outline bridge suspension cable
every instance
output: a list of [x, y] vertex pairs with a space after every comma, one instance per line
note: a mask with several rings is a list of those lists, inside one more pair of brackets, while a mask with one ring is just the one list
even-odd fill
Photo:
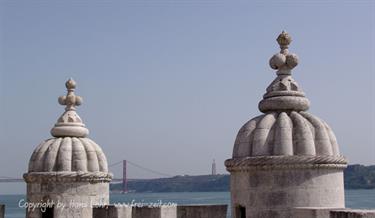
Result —
[[0, 176], [0, 179], [18, 179], [14, 177], [3, 176]]
[[[172, 175], [155, 170], [151, 169], [147, 167], [145, 167], [141, 165], [128, 160], [127, 159], [127, 163], [135, 167], [144, 171], [146, 171], [152, 173], [152, 174], [161, 176], [166, 177], [172, 177]], [[0, 176], [0, 182], [23, 182], [23, 180], [22, 178], [18, 178], [6, 176]], [[110, 167], [114, 167], [123, 163], [122, 159], [121, 161], [116, 162], [109, 165], [107, 166]]]
[[116, 162], [109, 165], [107, 166], [109, 167], [113, 167], [117, 165], [118, 165], [123, 162], [122, 160], [117, 162]]
[[[131, 165], [135, 167], [143, 170], [160, 176], [171, 177], [172, 175], [157, 171], [143, 166], [128, 160], [126, 161]], [[123, 160], [116, 162], [109, 165], [109, 167], [112, 167], [122, 164]]]

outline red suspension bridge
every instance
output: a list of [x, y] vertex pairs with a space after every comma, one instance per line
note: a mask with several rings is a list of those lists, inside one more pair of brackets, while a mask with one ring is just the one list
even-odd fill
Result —
[[[136, 168], [149, 173], [153, 175], [156, 175], [160, 177], [172, 177], [172, 175], [160, 172], [156, 170], [151, 169], [135, 163], [128, 160], [123, 160], [113, 163], [108, 166], [110, 169], [114, 169], [115, 167], [123, 165], [122, 166], [122, 178], [113, 178], [111, 182], [112, 183], [117, 183], [122, 182], [122, 191], [127, 193], [128, 189], [128, 181], [134, 180], [136, 179], [129, 179], [127, 173], [128, 175], [128, 167], [129, 165]], [[4, 176], [0, 176], [0, 183], [10, 183], [19, 182], [23, 182], [25, 181], [21, 178], [17, 178]]]

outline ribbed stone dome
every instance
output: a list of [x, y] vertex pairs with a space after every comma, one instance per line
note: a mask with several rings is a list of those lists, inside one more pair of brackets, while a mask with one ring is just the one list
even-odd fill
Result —
[[95, 142], [88, 138], [76, 137], [60, 137], [58, 138], [52, 138], [43, 142], [34, 150], [29, 163], [29, 172], [59, 172], [63, 171], [66, 172], [70, 171], [85, 172], [103, 172], [108, 173], [108, 167], [105, 155], [100, 147]]
[[307, 112], [273, 112], [262, 115], [252, 119], [242, 126], [238, 133], [235, 143], [233, 153], [233, 158], [257, 156], [299, 155], [313, 155], [319, 156], [332, 155], [336, 156], [339, 155], [339, 151], [335, 136], [330, 127], [321, 119]]

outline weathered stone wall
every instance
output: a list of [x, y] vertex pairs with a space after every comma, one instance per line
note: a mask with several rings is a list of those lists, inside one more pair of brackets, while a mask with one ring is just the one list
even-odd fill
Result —
[[[54, 211], [54, 218], [60, 218], [67, 217], [71, 218], [92, 217], [92, 205], [104, 205], [109, 204], [109, 183], [71, 182], [64, 183], [27, 183], [27, 194], [28, 198], [27, 201], [35, 203], [40, 202], [53, 201], [55, 206]], [[41, 214], [40, 210], [36, 210], [32, 211], [27, 211], [27, 218], [40, 218]], [[64, 205], [64, 210], [60, 207]], [[56, 204], [60, 203], [60, 205]]]
[[305, 208], [294, 208], [293, 211], [293, 218], [299, 218], [303, 217], [304, 218], [375, 218], [375, 210], [360, 210], [345, 208], [338, 209], [332, 208], [325, 208], [311, 207], [307, 207]]
[[226, 218], [227, 212], [227, 205], [185, 205], [187, 206], [182, 205], [177, 207], [177, 218]]
[[375, 210], [359, 210], [347, 209], [345, 210], [334, 210], [330, 212], [330, 218], [375, 218]]
[[183, 205], [175, 207], [171, 206], [151, 207], [132, 207], [109, 205], [108, 206], [95, 208], [93, 210], [93, 218], [226, 218], [227, 212], [227, 205]]
[[341, 169], [329, 168], [311, 168], [309, 169], [286, 169], [264, 170], [253, 170], [246, 172], [231, 172], [231, 187], [232, 209], [233, 218], [239, 218], [237, 207], [240, 205], [246, 208], [246, 218], [260, 217], [265, 218], [271, 217], [273, 218], [282, 217], [292, 217], [291, 208], [298, 207], [322, 207], [345, 208], [344, 195], [343, 173]]
[[124, 206], [106, 205], [108, 206], [100, 207], [94, 207], [93, 210], [93, 218], [132, 218], [132, 207], [128, 206]]
[[330, 211], [337, 209], [344, 209], [342, 208], [333, 208], [315, 207], [299, 207], [297, 208], [293, 208], [292, 212], [293, 214], [293, 218], [302, 218], [300, 217], [307, 218], [330, 218]]
[[166, 206], [162, 206], [160, 207], [134, 207], [132, 210], [132, 218], [176, 218], [177, 213], [176, 211], [176, 207]]

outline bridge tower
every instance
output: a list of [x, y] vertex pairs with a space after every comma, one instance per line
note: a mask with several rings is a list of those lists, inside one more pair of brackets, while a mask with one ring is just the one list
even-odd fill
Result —
[[126, 193], [128, 192], [128, 188], [127, 173], [127, 161], [125, 160], [123, 160], [123, 174], [122, 189], [122, 193]]
[[216, 175], [217, 174], [216, 170], [216, 166], [215, 159], [213, 159], [212, 167], [211, 172], [212, 170], [212, 175]]

